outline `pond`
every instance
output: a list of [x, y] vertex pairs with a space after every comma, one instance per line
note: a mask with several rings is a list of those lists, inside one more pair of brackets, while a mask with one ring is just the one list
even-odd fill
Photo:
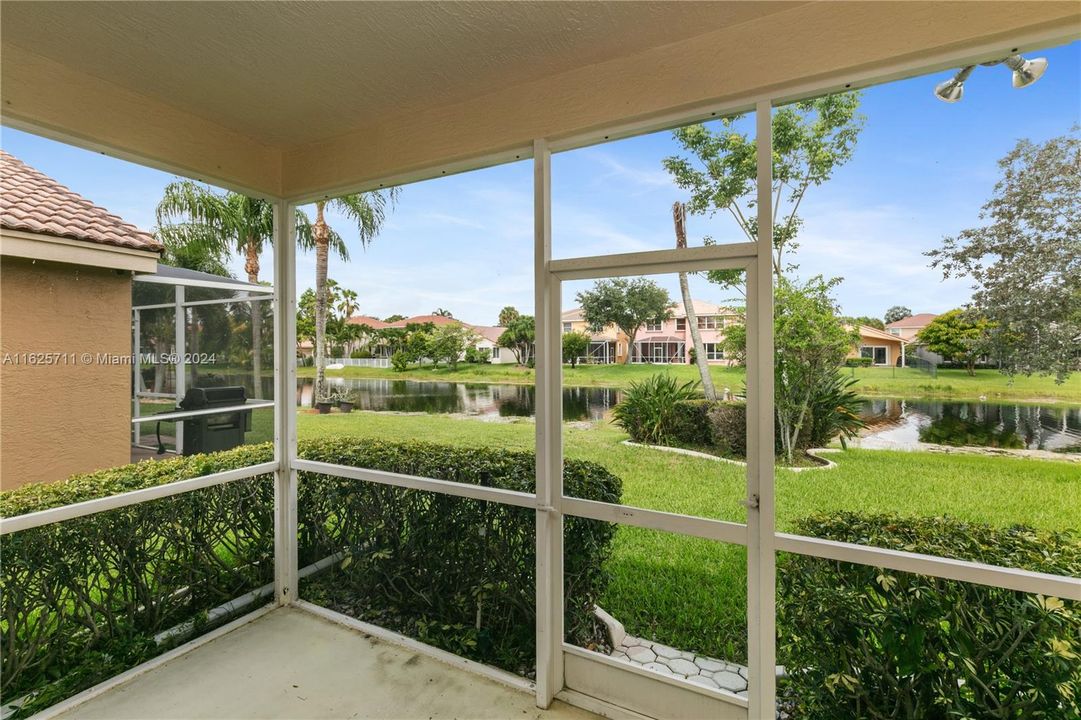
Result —
[[[399, 412], [455, 413], [487, 417], [531, 417], [535, 411], [535, 388], [531, 385], [467, 383], [374, 379], [349, 379], [332, 377], [327, 380], [332, 388], [343, 388], [353, 391], [357, 397], [356, 409]], [[620, 393], [617, 389], [590, 387], [565, 387], [563, 391], [563, 415], [565, 420], [573, 421], [601, 419], [619, 401]], [[314, 379], [303, 378], [298, 380], [297, 403], [310, 408]]]
[[[860, 443], [862, 447], [911, 449], [919, 442], [953, 445], [969, 445], [1081, 452], [1081, 405], [1051, 404], [1038, 405], [965, 401], [914, 400], [890, 398], [866, 398], [861, 414], [868, 427]], [[398, 412], [451, 413], [488, 417], [531, 417], [535, 412], [535, 388], [529, 385], [376, 379], [351, 379], [332, 377], [327, 380], [334, 387], [355, 391], [358, 396], [357, 409]], [[570, 421], [602, 419], [622, 397], [618, 389], [590, 387], [564, 387], [563, 392], [564, 419]], [[310, 408], [314, 379], [301, 377], [298, 381], [297, 403]], [[227, 384], [246, 384], [251, 391], [250, 377], [227, 376], [219, 379]], [[272, 378], [266, 378], [265, 397], [272, 397]]]
[[900, 448], [913, 447], [918, 442], [952, 445], [1035, 449], [1065, 452], [1081, 452], [1081, 405], [1046, 404], [1040, 405], [963, 401], [884, 399], [865, 399], [862, 415], [869, 428], [860, 442], [862, 447]]

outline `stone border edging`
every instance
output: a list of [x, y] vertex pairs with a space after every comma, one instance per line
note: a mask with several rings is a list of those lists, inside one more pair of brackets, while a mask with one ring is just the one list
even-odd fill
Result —
[[[638, 443], [628, 440], [620, 442], [625, 446], [638, 447], [679, 454], [702, 459], [727, 463], [745, 467], [748, 463], [697, 451], [673, 447]], [[827, 457], [822, 457], [821, 453], [830, 453], [841, 452], [841, 449], [829, 448], [814, 448], [806, 451], [808, 455], [822, 461], [822, 465], [807, 467], [782, 467], [782, 469], [794, 472], [835, 469], [838, 465]]]

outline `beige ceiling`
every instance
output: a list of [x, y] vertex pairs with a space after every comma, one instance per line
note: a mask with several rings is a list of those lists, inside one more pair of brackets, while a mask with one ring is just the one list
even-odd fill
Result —
[[1074, 0], [1019, 2], [884, 1], [878, 2], [208, 2], [11, 2], [0, 2], [0, 116], [4, 123], [257, 194], [301, 198], [368, 186], [390, 177], [438, 175], [494, 155], [512, 158], [536, 138], [561, 139], [632, 121], [653, 122], [690, 108], [802, 85], [843, 82], [853, 77], [943, 69], [960, 60], [996, 57], [1016, 44], [1032, 48], [1076, 38], [1081, 24], [1081, 5]]
[[292, 146], [345, 133], [386, 117], [425, 110], [485, 94], [495, 87], [524, 82], [661, 45], [789, 9], [800, 2], [618, 2], [300, 2], [278, 3], [232, 2], [4, 2], [0, 40], [173, 105], [273, 146]]

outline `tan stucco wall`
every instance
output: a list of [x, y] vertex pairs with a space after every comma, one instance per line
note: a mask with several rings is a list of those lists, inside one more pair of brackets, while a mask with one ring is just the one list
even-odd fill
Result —
[[[131, 274], [91, 267], [4, 257], [0, 261], [0, 356], [5, 362], [0, 367], [0, 489], [8, 490], [32, 482], [53, 482], [75, 473], [126, 464], [130, 459], [130, 364], [83, 363], [81, 353], [129, 355], [131, 351]], [[17, 354], [31, 352], [75, 353], [76, 361], [51, 365], [14, 364]]]

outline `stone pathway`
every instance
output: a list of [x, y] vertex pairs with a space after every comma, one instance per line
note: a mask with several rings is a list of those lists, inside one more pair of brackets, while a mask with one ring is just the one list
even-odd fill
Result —
[[720, 689], [746, 697], [748, 687], [746, 667], [680, 650], [627, 634], [611, 653], [612, 657], [630, 662], [656, 672], [677, 677], [709, 688]]

